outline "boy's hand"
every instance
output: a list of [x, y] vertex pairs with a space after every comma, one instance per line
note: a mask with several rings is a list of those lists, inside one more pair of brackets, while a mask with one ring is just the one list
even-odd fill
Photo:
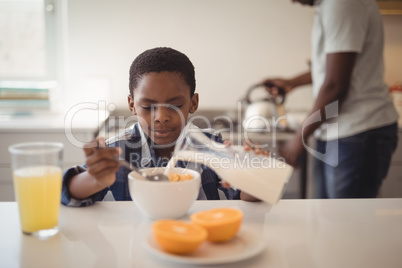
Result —
[[[223, 181], [222, 179], [221, 184], [224, 188], [230, 188], [230, 184], [224, 180]], [[225, 140], [223, 143], [227, 146], [231, 146], [232, 144], [233, 143], [229, 140]]]
[[120, 166], [119, 162], [115, 159], [120, 155], [121, 151], [120, 147], [106, 147], [104, 138], [98, 137], [95, 141], [85, 144], [83, 149], [85, 153], [87, 160], [86, 159], [87, 172], [96, 179], [98, 186], [102, 188], [106, 188], [114, 183], [116, 179], [116, 173]]
[[[261, 144], [257, 143], [249, 142], [244, 141], [243, 146], [244, 150], [248, 152], [249, 151], [253, 150], [253, 151], [256, 155], [260, 155], [269, 156], [270, 153], [269, 150], [262, 150], [259, 145]], [[230, 184], [227, 182], [223, 180], [222, 179], [221, 185], [225, 188], [230, 188]], [[224, 143], [225, 145], [230, 146], [232, 145], [231, 141], [229, 140], [225, 140]], [[251, 143], [252, 145], [249, 144]]]
[[[269, 156], [269, 153], [271, 153], [267, 150], [262, 150], [259, 145], [258, 143], [253, 143], [253, 146], [252, 146], [246, 142], [244, 142], [243, 145], [243, 147], [245, 151], [249, 151], [253, 150], [253, 151], [256, 155], [260, 155]], [[253, 196], [249, 194], [242, 191], [241, 191], [240, 195], [240, 199], [246, 201], [252, 201], [250, 202], [260, 201], [260, 200]], [[227, 182], [223, 180], [222, 179], [221, 185], [225, 188], [230, 188], [230, 184]], [[224, 141], [224, 144], [228, 146], [230, 146], [232, 145], [230, 141]]]
[[269, 150], [263, 150], [260, 145], [259, 143], [254, 143], [250, 141], [248, 142], [245, 141], [243, 144], [243, 147], [245, 151], [250, 151], [252, 150], [256, 155], [260, 155], [269, 156], [270, 152]]

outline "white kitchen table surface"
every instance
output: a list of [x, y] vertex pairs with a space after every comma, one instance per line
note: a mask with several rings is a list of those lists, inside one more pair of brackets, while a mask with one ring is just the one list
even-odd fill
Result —
[[[196, 201], [188, 213], [216, 207], [236, 207], [242, 209], [244, 213], [243, 227], [258, 233], [265, 246], [261, 253], [251, 258], [230, 264], [220, 264], [213, 267], [262, 267], [287, 267], [308, 268], [321, 267], [330, 268], [349, 267], [398, 268], [402, 267], [402, 199], [360, 199], [314, 200], [282, 200], [272, 208], [264, 203], [251, 203], [240, 201]], [[145, 218], [132, 202], [99, 202], [90, 207], [82, 208], [61, 207], [60, 216], [60, 232], [55, 236], [46, 240], [22, 234], [20, 230], [17, 202], [1, 202], [0, 207], [0, 267], [125, 267], [190, 267], [190, 264], [181, 264], [154, 255], [145, 248], [152, 221]]]

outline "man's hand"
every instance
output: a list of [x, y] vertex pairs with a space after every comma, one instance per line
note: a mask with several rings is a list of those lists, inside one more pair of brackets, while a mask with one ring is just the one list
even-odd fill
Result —
[[285, 92], [286, 94], [293, 90], [294, 87], [293, 86], [290, 81], [291, 80], [288, 80], [280, 78], [274, 78], [272, 79], [267, 79], [263, 80], [261, 84], [262, 84], [265, 86], [265, 90], [275, 97], [279, 96], [280, 93], [279, 92], [281, 87]]
[[282, 147], [279, 148], [279, 155], [284, 158], [286, 163], [294, 167], [298, 167], [298, 163], [300, 156], [301, 156], [304, 149], [302, 138], [301, 134], [298, 132], [292, 140], [287, 143]]
[[312, 79], [310, 71], [306, 72], [299, 75], [289, 79], [279, 78], [272, 78], [264, 80], [260, 83], [266, 85], [265, 87], [266, 91], [270, 92], [275, 97], [279, 95], [279, 88], [283, 88], [286, 94], [301, 86], [307, 85], [312, 83]]

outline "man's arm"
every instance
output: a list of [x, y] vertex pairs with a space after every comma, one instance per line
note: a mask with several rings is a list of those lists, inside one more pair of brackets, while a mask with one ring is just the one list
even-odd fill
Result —
[[356, 58], [357, 53], [332, 53], [326, 55], [326, 74], [324, 82], [320, 90], [312, 110], [309, 115], [311, 115], [320, 110], [321, 118], [324, 120], [305, 126], [303, 130], [304, 137], [309, 137], [325, 120], [325, 107], [333, 102], [338, 101], [340, 106], [342, 104], [346, 97], [350, 87], [350, 83]]
[[294, 88], [302, 86], [311, 84], [312, 82], [311, 72], [309, 71], [305, 73], [304, 73], [293, 78], [289, 80], [289, 84]]
[[327, 54], [326, 59], [326, 74], [325, 79], [312, 109], [308, 116], [310, 116], [319, 111], [322, 119], [321, 121], [306, 125], [298, 130], [293, 140], [288, 143], [281, 151], [282, 156], [286, 159], [287, 163], [293, 166], [297, 166], [297, 161], [303, 150], [303, 138], [307, 139], [319, 126], [325, 122], [325, 106], [339, 100], [339, 106], [341, 106], [346, 97], [349, 90], [352, 75], [357, 53], [348, 53], [335, 53]]

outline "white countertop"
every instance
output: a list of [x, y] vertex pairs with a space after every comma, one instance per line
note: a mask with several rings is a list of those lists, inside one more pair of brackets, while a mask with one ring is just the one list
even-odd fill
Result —
[[[249, 259], [231, 264], [223, 264], [216, 267], [290, 267], [305, 268], [373, 267], [402, 268], [402, 199], [345, 199], [343, 200], [282, 200], [271, 209], [264, 203], [251, 203], [240, 201], [196, 201], [189, 213], [215, 207], [237, 207], [243, 210], [245, 214], [242, 228], [251, 229], [259, 234], [266, 245], [262, 253]], [[90, 207], [82, 208], [61, 207], [59, 234], [47, 240], [42, 241], [34, 237], [23, 235], [20, 230], [17, 203], [4, 201], [0, 206], [0, 267], [184, 267], [190, 266], [176, 263], [151, 254], [144, 246], [150, 234], [151, 220], [145, 219], [132, 202], [99, 202]]]

